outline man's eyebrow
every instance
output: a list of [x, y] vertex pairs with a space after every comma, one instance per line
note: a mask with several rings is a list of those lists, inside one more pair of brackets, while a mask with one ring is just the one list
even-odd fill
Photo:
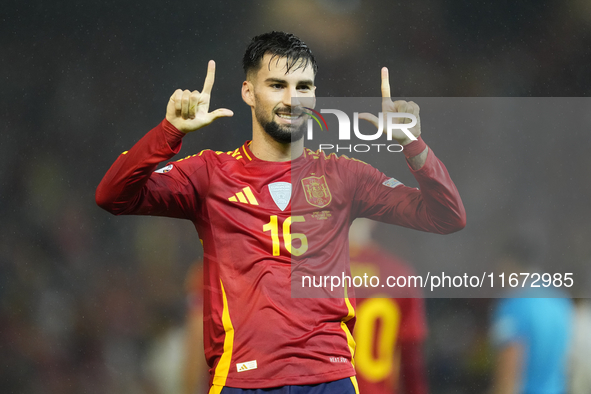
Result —
[[[287, 82], [286, 80], [277, 78], [268, 78], [264, 81], [267, 83], [277, 83], [286, 84]], [[303, 80], [297, 81], [297, 84], [300, 85], [305, 85], [314, 86], [314, 82], [313, 81], [308, 79], [309, 80]]]
[[310, 86], [314, 86], [314, 81], [307, 79], [309, 80], [304, 80], [298, 81], [298, 84], [308, 85]]
[[264, 81], [267, 83], [281, 83], [285, 84], [286, 82], [287, 81], [282, 79], [276, 78], [268, 78]]

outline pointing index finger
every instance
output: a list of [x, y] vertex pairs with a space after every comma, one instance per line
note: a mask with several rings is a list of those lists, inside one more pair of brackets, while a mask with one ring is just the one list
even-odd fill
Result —
[[391, 98], [390, 89], [388, 68], [384, 66], [381, 70], [381, 78], [382, 80], [381, 85], [382, 97], [390, 99]]
[[205, 80], [202, 92], [208, 95], [210, 95], [213, 85], [215, 77], [215, 61], [211, 60], [210, 60], [208, 64], [207, 74]]

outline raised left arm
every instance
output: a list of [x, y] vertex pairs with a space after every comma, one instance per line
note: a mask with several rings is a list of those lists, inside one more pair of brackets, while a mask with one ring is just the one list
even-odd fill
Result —
[[[420, 139], [421, 132], [420, 115], [419, 117], [420, 107], [415, 102], [402, 100], [392, 101], [391, 97], [388, 68], [384, 67], [381, 70], [381, 80], [382, 110], [381, 115], [384, 117], [382, 125], [387, 125], [391, 122], [398, 125], [409, 124], [409, 127], [394, 127], [388, 132], [388, 126], [384, 127], [384, 133], [391, 132], [393, 139], [403, 146], [403, 150], [410, 166], [414, 170], [418, 170], [425, 164], [429, 149]], [[379, 119], [375, 115], [368, 113], [360, 113], [358, 119], [363, 119], [371, 123], [377, 128], [379, 127]], [[396, 117], [388, 114], [407, 114], [412, 116], [406, 117]], [[411, 153], [407, 152], [409, 148], [413, 149]], [[412, 142], [419, 142], [418, 146]]]

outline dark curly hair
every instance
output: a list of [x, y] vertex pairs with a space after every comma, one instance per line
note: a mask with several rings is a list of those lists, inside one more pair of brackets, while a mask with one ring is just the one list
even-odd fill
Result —
[[245, 52], [243, 59], [243, 68], [247, 78], [249, 73], [258, 71], [261, 66], [261, 61], [266, 53], [272, 54], [271, 60], [277, 57], [277, 61], [281, 58], [286, 58], [287, 65], [286, 74], [294, 68], [294, 70], [311, 66], [315, 75], [318, 68], [314, 57], [310, 49], [306, 44], [293, 34], [282, 32], [273, 31], [259, 35], [252, 39]]

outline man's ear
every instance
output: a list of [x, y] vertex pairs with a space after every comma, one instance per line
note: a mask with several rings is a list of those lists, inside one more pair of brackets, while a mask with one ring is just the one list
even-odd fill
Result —
[[254, 90], [253, 92], [254, 87], [252, 83], [249, 81], [245, 80], [243, 83], [241, 91], [243, 101], [248, 105], [252, 107], [254, 106]]

